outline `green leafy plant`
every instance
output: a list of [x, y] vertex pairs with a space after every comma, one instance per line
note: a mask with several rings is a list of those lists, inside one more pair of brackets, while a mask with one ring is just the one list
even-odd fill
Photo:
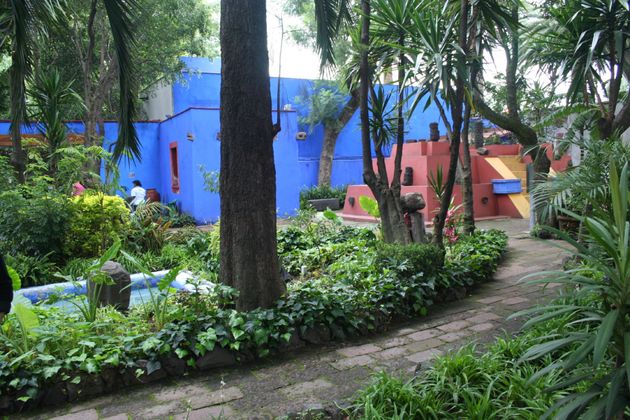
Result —
[[333, 187], [326, 185], [317, 185], [300, 191], [300, 209], [304, 209], [311, 207], [308, 202], [309, 200], [320, 199], [338, 198], [341, 207], [343, 207], [345, 201], [347, 186], [341, 186]]
[[362, 209], [368, 213], [371, 217], [380, 218], [380, 211], [378, 207], [378, 204], [376, 200], [370, 197], [366, 196], [359, 196], [359, 203]]
[[[98, 309], [100, 306], [100, 297], [102, 292], [103, 286], [113, 284], [111, 277], [101, 270], [103, 266], [107, 261], [114, 260], [120, 249], [121, 245], [120, 241], [116, 241], [99, 259], [93, 261], [87, 268], [82, 277], [86, 282], [86, 295], [79, 296], [73, 299], [69, 299], [68, 302], [78, 309], [86, 322], [92, 323], [96, 321]], [[73, 283], [76, 288], [81, 288], [78, 278], [67, 275], [58, 274], [58, 277]]]
[[120, 239], [130, 223], [130, 212], [123, 199], [117, 196], [109, 196], [99, 192], [86, 192], [70, 199], [70, 212], [71, 216], [64, 246], [65, 253], [70, 256], [77, 257], [94, 257], [103, 253], [115, 240]]
[[537, 360], [560, 348], [568, 350], [542, 371], [559, 370], [566, 374], [565, 381], [557, 385], [555, 389], [566, 389], [579, 382], [586, 383], [585, 389], [568, 393], [548, 410], [547, 415], [553, 414], [555, 418], [570, 418], [581, 415], [587, 418], [612, 418], [620, 415], [628, 405], [627, 397], [630, 387], [630, 371], [628, 363], [630, 352], [630, 323], [628, 303], [630, 299], [630, 272], [629, 169], [626, 163], [620, 173], [614, 162], [610, 167], [610, 177], [608, 185], [611, 199], [610, 205], [611, 213], [597, 209], [593, 216], [581, 216], [567, 210], [560, 210], [581, 221], [585, 227], [587, 244], [580, 243], [561, 231], [554, 232], [575, 248], [574, 254], [584, 263], [576, 268], [561, 272], [543, 273], [544, 278], [535, 282], [554, 282], [566, 284], [573, 292], [574, 302], [552, 305], [521, 312], [515, 315], [536, 315], [526, 323], [526, 327], [570, 313], [576, 318], [574, 322], [587, 326], [586, 330], [544, 337], [541, 343], [531, 347], [522, 357], [523, 361]]

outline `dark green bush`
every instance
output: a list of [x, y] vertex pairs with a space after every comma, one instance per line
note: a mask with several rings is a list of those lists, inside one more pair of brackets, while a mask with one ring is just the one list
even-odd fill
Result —
[[377, 253], [379, 261], [386, 266], [396, 271], [401, 277], [409, 277], [422, 272], [427, 277], [436, 275], [443, 270], [444, 262], [444, 251], [435, 245], [427, 244], [415, 244], [407, 245], [389, 244], [381, 243], [377, 248]]
[[310, 207], [308, 200], [323, 199], [335, 198], [339, 199], [340, 205], [343, 208], [346, 196], [347, 186], [341, 186], [333, 187], [325, 185], [320, 186], [315, 186], [305, 189], [300, 192], [300, 209], [305, 209]]
[[62, 245], [65, 238], [70, 217], [68, 199], [63, 195], [50, 191], [35, 194], [29, 191], [12, 190], [0, 193], [0, 247], [4, 253], [14, 255], [21, 254], [42, 257], [47, 256], [51, 260], [56, 262], [63, 259]]

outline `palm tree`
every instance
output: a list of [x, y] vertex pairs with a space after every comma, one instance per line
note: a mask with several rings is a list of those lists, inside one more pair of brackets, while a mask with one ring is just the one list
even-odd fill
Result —
[[[12, 159], [19, 181], [23, 182], [26, 159], [21, 143], [20, 126], [27, 121], [26, 108], [26, 81], [31, 78], [34, 39], [37, 34], [42, 34], [63, 12], [64, 0], [5, 0], [0, 6], [0, 30], [1, 44], [7, 46], [11, 53], [12, 62], [10, 70], [11, 122], [11, 133], [13, 148]], [[133, 120], [136, 114], [135, 99], [135, 83], [131, 53], [133, 42], [133, 19], [139, 7], [139, 0], [101, 0], [107, 16], [118, 60], [118, 73], [120, 88], [120, 115], [119, 136], [113, 153], [118, 159], [124, 155], [134, 158], [140, 158], [140, 145], [133, 124]], [[92, 0], [92, 7], [95, 8], [97, 0]]]
[[543, 10], [543, 17], [529, 34], [528, 55], [529, 62], [542, 66], [546, 71], [559, 73], [561, 78], [569, 82], [568, 98], [570, 103], [596, 104], [600, 110], [600, 119], [597, 125], [597, 136], [605, 140], [615, 133], [621, 134], [630, 127], [630, 95], [625, 95], [621, 92], [623, 80], [630, 81], [630, 5], [628, 0], [570, 0], [559, 6], [551, 6]]

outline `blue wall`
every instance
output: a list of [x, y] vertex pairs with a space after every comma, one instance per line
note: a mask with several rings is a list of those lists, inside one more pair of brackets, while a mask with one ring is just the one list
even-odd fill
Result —
[[[164, 202], [177, 200], [181, 205], [182, 210], [192, 215], [201, 223], [216, 221], [220, 216], [219, 198], [218, 194], [205, 191], [204, 180], [200, 168], [201, 164], [208, 171], [220, 171], [220, 143], [217, 139], [220, 125], [220, 112], [215, 109], [204, 109], [190, 108], [161, 123], [159, 137], [159, 166], [162, 172], [162, 182], [160, 190]], [[295, 138], [297, 131], [297, 114], [293, 112], [281, 112], [282, 129], [274, 143], [274, 150], [276, 165], [277, 207], [279, 215], [292, 215], [299, 206], [299, 193], [301, 185], [298, 175], [298, 152]], [[180, 193], [172, 192], [171, 181], [170, 153], [169, 149], [172, 142], [177, 142], [180, 180]], [[187, 139], [188, 134], [192, 135], [193, 141]]]
[[[173, 86], [174, 113], [176, 114], [192, 107], [216, 108], [220, 107], [220, 61], [201, 58], [188, 58], [182, 58], [188, 69], [182, 73], [182, 79]], [[357, 111], [338, 137], [333, 164], [332, 185], [363, 184], [362, 171], [359, 112]], [[323, 140], [323, 128], [320, 124], [311, 130], [306, 126], [298, 123], [298, 130], [307, 132], [307, 139], [297, 143], [301, 187], [316, 186], [320, 154]], [[406, 120], [406, 140], [428, 139], [430, 122], [438, 122], [441, 134], [446, 132], [435, 105], [424, 110], [424, 101], [417, 106], [413, 115]], [[298, 120], [308, 112], [305, 106], [296, 103], [296, 97], [312, 91], [314, 81], [305, 79], [282, 78], [280, 88], [280, 108], [290, 105], [297, 113]], [[277, 77], [272, 77], [270, 83], [273, 108], [277, 108]], [[386, 86], [385, 90], [396, 90], [395, 86]]]
[[[177, 201], [183, 211], [193, 216], [200, 223], [216, 221], [220, 213], [218, 194], [205, 191], [200, 165], [209, 171], [218, 171], [220, 167], [220, 142], [216, 139], [219, 131], [220, 63], [206, 58], [182, 58], [188, 68], [172, 87], [174, 110], [173, 116], [161, 122], [137, 122], [136, 127], [142, 146], [142, 162], [122, 161], [120, 165], [121, 184], [128, 192], [134, 179], [141, 180], [145, 188], [156, 188], [161, 195], [163, 202]], [[302, 188], [316, 185], [319, 160], [323, 139], [323, 129], [321, 125], [310, 130], [299, 123], [299, 117], [307, 112], [306, 108], [296, 103], [296, 97], [313, 88], [313, 80], [282, 78], [280, 90], [280, 108], [290, 105], [292, 111], [281, 111], [282, 129], [274, 143], [277, 185], [277, 207], [279, 215], [294, 214], [299, 205], [299, 192]], [[332, 177], [332, 185], [363, 184], [359, 117], [358, 110], [340, 134], [336, 146]], [[430, 122], [439, 122], [441, 132], [445, 131], [434, 105], [423, 111], [424, 104], [420, 104], [414, 114], [406, 122], [406, 139], [427, 139], [429, 132], [428, 126]], [[169, 144], [177, 142], [180, 192], [172, 192], [170, 154]], [[105, 125], [104, 148], [110, 151], [117, 137], [117, 123], [108, 121]], [[277, 105], [277, 78], [271, 78], [270, 88], [274, 109]], [[84, 133], [83, 123], [71, 122], [67, 124], [70, 131], [79, 134]], [[307, 131], [307, 138], [303, 141], [296, 140], [297, 131]], [[0, 132], [8, 134], [9, 122], [0, 122]], [[24, 132], [37, 133], [35, 127], [25, 127]], [[394, 85], [385, 87], [389, 90], [395, 89]]]

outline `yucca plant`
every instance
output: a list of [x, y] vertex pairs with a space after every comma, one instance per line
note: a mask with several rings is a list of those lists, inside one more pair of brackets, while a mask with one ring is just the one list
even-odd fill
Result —
[[610, 201], [608, 207], [587, 196], [593, 206], [593, 216], [584, 216], [560, 209], [564, 213], [579, 220], [584, 225], [586, 242], [582, 243], [559, 231], [554, 232], [576, 249], [571, 252], [583, 263], [577, 268], [558, 272], [537, 273], [542, 277], [534, 283], [563, 283], [572, 291], [574, 299], [566, 303], [549, 305], [517, 313], [512, 316], [535, 315], [524, 326], [528, 327], [553, 318], [570, 314], [575, 320], [570, 324], [581, 326], [580, 330], [545, 336], [522, 356], [521, 361], [538, 359], [553, 352], [564, 350], [563, 356], [534, 375], [533, 379], [551, 371], [560, 370], [566, 375], [565, 380], [551, 388], [556, 391], [576, 386], [583, 392], [570, 392], [550, 408], [546, 415], [561, 419], [582, 417], [587, 418], [623, 418], [624, 410], [630, 405], [630, 366], [628, 362], [630, 355], [630, 234], [629, 207], [630, 203], [629, 184], [629, 166], [627, 162], [619, 174], [617, 164], [613, 162], [609, 166], [609, 179], [608, 186]]

